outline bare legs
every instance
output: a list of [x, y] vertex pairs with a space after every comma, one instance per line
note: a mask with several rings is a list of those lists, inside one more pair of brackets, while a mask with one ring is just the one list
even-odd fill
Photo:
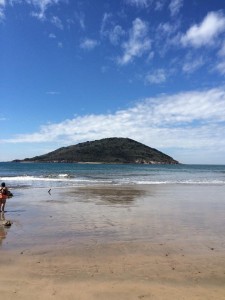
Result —
[[6, 199], [0, 199], [0, 211], [3, 212], [4, 212], [5, 209]]

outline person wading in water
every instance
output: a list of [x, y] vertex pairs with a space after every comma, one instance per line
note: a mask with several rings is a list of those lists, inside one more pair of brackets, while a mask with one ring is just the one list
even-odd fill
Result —
[[0, 211], [3, 212], [4, 212], [5, 208], [6, 200], [8, 197], [8, 189], [5, 184], [4, 182], [1, 183], [0, 194]]

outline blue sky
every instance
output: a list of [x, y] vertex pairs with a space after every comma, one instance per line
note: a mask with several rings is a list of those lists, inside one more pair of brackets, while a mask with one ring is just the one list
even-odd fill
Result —
[[0, 0], [0, 129], [0, 162], [20, 158], [31, 157], [49, 152], [61, 147], [86, 141], [109, 137], [129, 137], [166, 153], [183, 163], [198, 163], [225, 164], [225, 3], [220, 0], [207, 1], [163, 0], [118, 0], [114, 1], [100, 0], [73, 1], [69, 0]]

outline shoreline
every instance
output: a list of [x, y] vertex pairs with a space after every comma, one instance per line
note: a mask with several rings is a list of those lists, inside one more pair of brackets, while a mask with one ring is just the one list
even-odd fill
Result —
[[185, 165], [179, 162], [173, 163], [168, 163], [155, 161], [145, 162], [107, 162], [101, 161], [103, 162], [93, 161], [88, 161], [84, 162], [80, 161], [65, 161], [67, 160], [59, 161], [35, 161], [13, 160], [6, 163], [25, 163], [44, 164], [42, 163], [51, 164], [100, 164], [119, 165], [133, 165], [131, 164], [138, 165]]
[[80, 299], [84, 300], [127, 299], [170, 299], [225, 299], [225, 256], [224, 252], [225, 238], [223, 227], [225, 208], [224, 194], [225, 186], [167, 186], [109, 186], [104, 185], [52, 190], [52, 195], [47, 194], [47, 189], [23, 189], [15, 193], [15, 197], [7, 201], [5, 219], [10, 219], [13, 223], [10, 228], [4, 228], [5, 236], [0, 242], [1, 282], [0, 292], [4, 299], [31, 299], [35, 293], [35, 299]]

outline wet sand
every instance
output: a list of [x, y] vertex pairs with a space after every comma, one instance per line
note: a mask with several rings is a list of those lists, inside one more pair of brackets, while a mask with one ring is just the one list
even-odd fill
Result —
[[6, 218], [14, 223], [8, 228], [0, 225], [0, 263], [1, 267], [0, 278], [0, 294], [3, 299], [101, 299], [225, 299], [225, 235], [224, 231], [225, 211], [225, 186], [213, 185], [145, 185], [141, 186], [93, 186], [68, 189], [52, 189], [50, 196], [47, 189], [23, 189], [14, 191], [15, 197], [8, 200], [5, 215], [1, 214], [1, 225]]

